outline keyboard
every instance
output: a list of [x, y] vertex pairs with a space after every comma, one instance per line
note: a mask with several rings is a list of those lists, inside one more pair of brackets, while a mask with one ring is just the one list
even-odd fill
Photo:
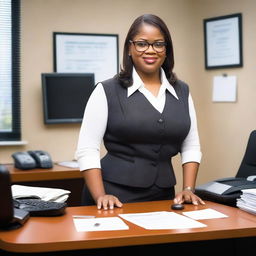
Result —
[[55, 216], [62, 215], [65, 213], [65, 209], [68, 205], [65, 203], [60, 203], [56, 202], [44, 201], [40, 199], [15, 199], [13, 200], [14, 206], [15, 208], [24, 210], [30, 213], [30, 216]]

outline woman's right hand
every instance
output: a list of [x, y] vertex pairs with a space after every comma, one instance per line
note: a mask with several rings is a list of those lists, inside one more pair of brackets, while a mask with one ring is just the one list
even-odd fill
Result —
[[115, 205], [117, 207], [122, 207], [123, 204], [122, 204], [116, 196], [105, 194], [107, 195], [100, 196], [98, 197], [96, 202], [98, 210], [99, 209], [103, 209], [101, 208], [105, 209], [103, 210], [114, 209]]
[[85, 171], [83, 171], [83, 175], [87, 186], [91, 194], [91, 195], [95, 202], [98, 209], [103, 209], [105, 210], [112, 209], [116, 206], [117, 207], [122, 207], [122, 203], [120, 202], [118, 198], [113, 195], [107, 194], [105, 192], [102, 176], [101, 171], [101, 169], [95, 168], [91, 169], [89, 169]]

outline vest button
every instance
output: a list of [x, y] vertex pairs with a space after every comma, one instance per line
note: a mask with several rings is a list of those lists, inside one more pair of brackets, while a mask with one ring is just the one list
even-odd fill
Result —
[[158, 123], [163, 123], [164, 121], [161, 117], [158, 121]]

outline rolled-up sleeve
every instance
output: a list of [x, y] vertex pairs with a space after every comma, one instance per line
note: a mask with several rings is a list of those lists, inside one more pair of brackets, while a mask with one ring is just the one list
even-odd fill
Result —
[[75, 158], [78, 162], [80, 170], [82, 171], [94, 168], [101, 168], [100, 159], [100, 149], [102, 140], [106, 129], [108, 114], [108, 108], [106, 96], [102, 84], [98, 84], [92, 93], [87, 103], [84, 113], [82, 124], [80, 130], [78, 142], [77, 147], [75, 154]]
[[200, 163], [201, 162], [202, 154], [201, 150], [199, 137], [198, 133], [197, 122], [196, 114], [193, 101], [191, 96], [190, 93], [188, 99], [189, 109], [189, 113], [191, 121], [191, 125], [190, 130], [182, 145], [181, 150], [181, 158], [182, 164], [189, 162], [196, 162]]

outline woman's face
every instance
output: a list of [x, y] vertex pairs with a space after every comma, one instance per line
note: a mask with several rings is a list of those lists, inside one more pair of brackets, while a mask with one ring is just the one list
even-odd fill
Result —
[[[159, 74], [159, 71], [165, 59], [166, 55], [166, 51], [165, 46], [161, 46], [161, 42], [165, 42], [163, 34], [161, 33], [159, 29], [151, 25], [147, 24], [143, 24], [140, 29], [138, 34], [131, 40], [138, 43], [130, 43], [129, 53], [131, 56], [134, 65], [138, 73], [142, 75], [148, 75]], [[160, 43], [155, 45], [155, 48], [151, 45], [144, 51], [137, 51], [143, 49], [142, 45], [146, 42], [151, 44], [156, 42]]]

